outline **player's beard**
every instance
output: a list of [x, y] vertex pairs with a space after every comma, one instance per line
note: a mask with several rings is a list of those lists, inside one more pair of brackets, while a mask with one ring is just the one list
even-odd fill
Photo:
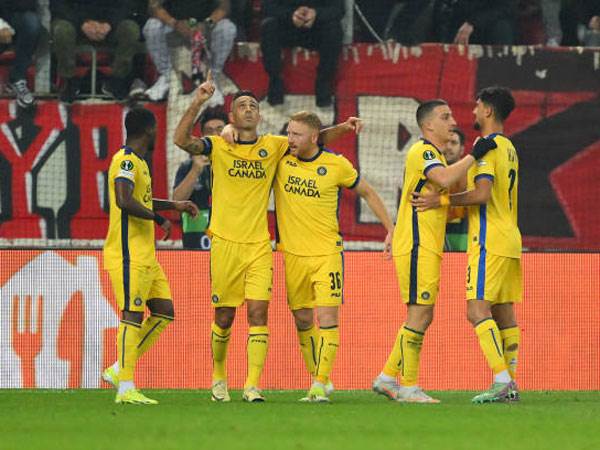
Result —
[[480, 131], [481, 129], [481, 124], [480, 126], [479, 122], [475, 121], [473, 125], [473, 127], [476, 131]]

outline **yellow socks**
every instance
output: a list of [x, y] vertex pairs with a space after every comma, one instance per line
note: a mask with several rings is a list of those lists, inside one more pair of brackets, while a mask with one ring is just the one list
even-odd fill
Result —
[[336, 326], [329, 328], [320, 328], [318, 348], [318, 354], [317, 365], [315, 371], [315, 376], [316, 380], [324, 384], [328, 383], [339, 346], [339, 328]]
[[268, 347], [269, 335], [269, 331], [267, 326], [251, 326], [249, 329], [249, 334], [247, 343], [248, 373], [244, 388], [253, 387], [258, 387], [260, 378], [265, 362]]
[[213, 381], [222, 380], [226, 380], [227, 376], [226, 367], [227, 351], [230, 339], [231, 329], [223, 329], [213, 322], [211, 326], [211, 346], [213, 361], [213, 373], [212, 377]]
[[389, 377], [396, 378], [398, 374], [401, 370], [403, 361], [400, 343], [401, 339], [402, 331], [403, 327], [401, 327], [398, 332], [396, 339], [391, 352], [387, 360], [382, 373]]
[[317, 363], [317, 342], [319, 338], [319, 334], [316, 327], [314, 325], [306, 330], [297, 330], [301, 351], [308, 372], [314, 376]]
[[518, 326], [507, 328], [499, 330], [502, 341], [502, 347], [505, 361], [512, 379], [514, 380], [516, 376], [517, 365], [518, 361], [518, 355], [520, 343], [520, 330]]
[[409, 328], [403, 325], [400, 329], [393, 349], [382, 372], [387, 376], [396, 377], [400, 371], [403, 386], [412, 386], [417, 384], [418, 380], [420, 361], [420, 354], [424, 338], [424, 333]]
[[137, 346], [138, 358], [142, 356], [146, 351], [154, 345], [160, 335], [173, 320], [173, 317], [157, 314], [152, 314], [144, 320], [141, 326], [140, 333], [139, 331], [140, 340]]
[[123, 320], [121, 319], [117, 336], [117, 354], [119, 365], [119, 381], [133, 381], [135, 367], [138, 356], [137, 346], [140, 341], [140, 332], [141, 328], [140, 324]]
[[502, 349], [502, 337], [495, 321], [491, 318], [487, 318], [478, 323], [475, 327], [475, 331], [479, 339], [480, 345], [489, 366], [495, 375], [499, 374], [507, 369], [507, 367]]

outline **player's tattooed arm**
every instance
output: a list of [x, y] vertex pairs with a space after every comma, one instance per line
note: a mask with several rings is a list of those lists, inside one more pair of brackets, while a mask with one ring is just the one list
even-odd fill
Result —
[[183, 150], [193, 155], [204, 154], [208, 153], [209, 149], [207, 149], [203, 140], [197, 137], [192, 136], [192, 131], [194, 124], [203, 104], [211, 97], [214, 92], [215, 88], [213, 81], [211, 72], [209, 70], [206, 82], [197, 87], [192, 103], [182, 117], [175, 131], [174, 138], [174, 143]]

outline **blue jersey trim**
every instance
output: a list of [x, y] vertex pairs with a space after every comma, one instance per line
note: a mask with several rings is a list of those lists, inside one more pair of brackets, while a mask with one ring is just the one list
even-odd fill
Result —
[[242, 145], [253, 145], [257, 143], [258, 141], [258, 137], [253, 140], [246, 141], [240, 140], [237, 141], [237, 144]]
[[479, 210], [480, 218], [479, 242], [480, 250], [477, 279], [477, 299], [484, 300], [486, 276], [486, 245], [487, 223], [487, 210], [486, 205], [481, 205]]
[[301, 161], [306, 162], [310, 162], [314, 161], [320, 156], [323, 151], [322, 147], [321, 149], [320, 147], [318, 151], [313, 157], [305, 159], [299, 156], [297, 158]]
[[428, 166], [424, 169], [424, 174], [427, 175], [428, 171], [431, 169], [435, 167], [440, 166], [444, 167], [445, 166], [441, 163], [435, 163]]
[[212, 151], [213, 147], [213, 145], [211, 139], [208, 137], [207, 137], [200, 138], [204, 145], [204, 149], [203, 154], [206, 155], [210, 155]]
[[347, 188], [349, 189], [353, 189], [359, 184], [360, 180], [360, 174], [358, 174], [356, 180]]
[[116, 182], [127, 182], [131, 184], [131, 185], [135, 185], [134, 181], [124, 177], [117, 177], [113, 180]]
[[474, 177], [474, 181], [476, 181], [481, 178], [488, 179], [491, 181], [495, 180], [494, 179], [494, 176], [490, 174], [479, 174]]

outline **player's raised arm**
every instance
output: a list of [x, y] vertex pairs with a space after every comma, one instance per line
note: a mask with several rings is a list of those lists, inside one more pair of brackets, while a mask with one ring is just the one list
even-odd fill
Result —
[[387, 233], [384, 243], [384, 255], [389, 258], [391, 255], [391, 248], [394, 225], [390, 216], [381, 198], [369, 183], [365, 180], [361, 178], [358, 184], [354, 189], [357, 194], [366, 201], [369, 207], [381, 222], [386, 229]]
[[319, 140], [321, 142], [325, 145], [327, 145], [332, 142], [349, 132], [353, 132], [359, 134], [363, 127], [363, 123], [361, 119], [356, 117], [349, 117], [346, 121], [324, 129], [320, 131]]
[[203, 104], [214, 94], [215, 87], [210, 70], [206, 81], [198, 86], [195, 92], [193, 101], [182, 117], [174, 133], [174, 143], [183, 150], [193, 155], [208, 153], [204, 141], [200, 138], [192, 136], [192, 130], [197, 116]]

